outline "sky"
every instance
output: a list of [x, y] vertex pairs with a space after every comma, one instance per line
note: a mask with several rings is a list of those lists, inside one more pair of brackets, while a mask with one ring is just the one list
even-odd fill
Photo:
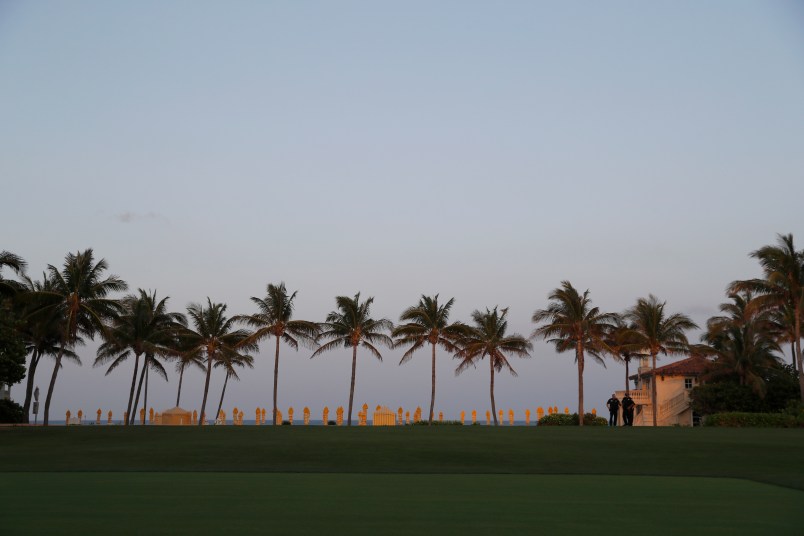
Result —
[[[207, 299], [226, 303], [231, 314], [256, 312], [249, 298], [264, 295], [265, 285], [282, 281], [298, 293], [296, 318], [321, 321], [335, 306], [336, 295], [375, 296], [374, 315], [394, 320], [424, 293], [456, 298], [453, 319], [467, 321], [475, 308], [509, 307], [510, 331], [530, 336], [532, 312], [548, 305], [547, 294], [564, 280], [589, 291], [595, 306], [620, 312], [651, 292], [700, 324], [716, 312], [728, 282], [761, 274], [748, 253], [790, 232], [804, 245], [804, 6], [793, 1], [555, 2], [101, 2], [0, 2], [0, 246], [24, 257], [34, 278], [50, 264], [60, 266], [66, 253], [92, 247], [131, 288], [155, 289], [177, 311]], [[575, 359], [535, 340], [531, 359], [512, 360], [519, 377], [501, 374], [494, 389], [498, 408], [578, 407]], [[317, 356], [282, 348], [278, 405], [313, 410], [347, 404], [351, 357], [346, 349]], [[385, 350], [382, 362], [360, 352], [354, 403], [427, 410], [430, 389], [430, 356], [424, 352], [400, 367], [401, 350]], [[123, 412], [133, 363], [106, 375], [92, 366], [96, 343], [80, 349], [83, 367], [67, 364], [59, 375], [51, 412], [57, 419], [67, 410]], [[487, 367], [481, 366], [454, 377], [455, 360], [439, 354], [436, 408], [448, 418], [489, 407]], [[266, 341], [253, 369], [228, 388], [224, 408], [270, 407], [273, 365], [272, 341]], [[602, 410], [611, 392], [624, 386], [624, 366], [610, 361], [585, 367], [586, 407]], [[159, 411], [175, 405], [177, 378], [170, 367], [169, 383], [152, 377], [149, 404]], [[200, 408], [204, 375], [193, 371], [184, 378], [182, 407]], [[44, 397], [53, 362], [45, 362], [35, 377]], [[223, 381], [222, 373], [212, 376], [211, 399], [216, 403]], [[25, 387], [16, 385], [11, 396], [22, 401]]]

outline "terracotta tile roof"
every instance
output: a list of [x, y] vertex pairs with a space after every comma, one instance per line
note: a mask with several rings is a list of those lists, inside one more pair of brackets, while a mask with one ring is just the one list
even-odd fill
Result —
[[[654, 372], [660, 376], [697, 376], [703, 374], [712, 363], [705, 358], [698, 356], [693, 356], [673, 363], [656, 368]], [[640, 376], [645, 377], [649, 377], [653, 375], [654, 371], [647, 371]], [[630, 379], [637, 379], [639, 375], [632, 375]]]

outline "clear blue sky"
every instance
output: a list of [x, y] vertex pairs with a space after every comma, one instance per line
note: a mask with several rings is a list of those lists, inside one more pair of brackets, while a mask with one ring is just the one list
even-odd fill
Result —
[[[298, 316], [320, 321], [333, 308], [335, 294], [376, 296], [376, 314], [394, 319], [423, 292], [456, 298], [455, 318], [467, 320], [473, 308], [510, 305], [511, 329], [528, 335], [531, 315], [563, 278], [590, 292], [597, 306], [620, 311], [651, 291], [701, 323], [716, 309], [728, 281], [759, 274], [747, 253], [789, 231], [804, 245], [804, 9], [799, 2], [411, 2], [0, 2], [0, 174], [1, 180], [0, 247], [25, 256], [34, 275], [69, 252], [92, 246], [132, 287], [155, 288], [178, 310], [207, 296], [228, 303], [232, 314], [252, 311], [248, 297], [262, 295], [266, 283], [283, 281], [299, 291]], [[576, 406], [576, 375], [573, 358], [538, 343], [532, 359], [515, 364], [520, 378], [503, 377], [496, 387], [498, 407]], [[347, 352], [334, 352], [313, 360], [285, 349], [280, 371], [280, 406], [346, 405], [350, 372]], [[387, 352], [384, 364], [360, 356], [355, 402], [426, 407], [429, 394], [428, 358], [425, 353], [399, 368], [399, 352]], [[94, 346], [81, 351], [85, 367], [66, 366], [58, 382], [53, 411], [123, 407], [129, 371], [125, 366], [108, 378], [92, 366]], [[454, 363], [441, 356], [437, 407], [449, 414], [488, 407], [487, 370], [483, 367], [453, 378]], [[269, 406], [272, 370], [268, 348], [251, 374], [228, 390], [226, 407]], [[622, 387], [622, 366], [587, 366], [587, 406], [601, 408], [613, 389]], [[150, 392], [157, 410], [174, 405], [176, 381], [155, 383]], [[200, 407], [201, 374], [186, 377], [183, 406]], [[52, 367], [42, 365], [37, 382], [44, 390]], [[215, 379], [212, 393], [216, 401], [223, 378]]]

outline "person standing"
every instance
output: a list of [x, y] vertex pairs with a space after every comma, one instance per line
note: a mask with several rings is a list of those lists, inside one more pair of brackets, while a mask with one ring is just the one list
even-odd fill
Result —
[[633, 422], [635, 403], [628, 393], [627, 391], [622, 401], [623, 413], [623, 426], [632, 426]]
[[611, 398], [606, 403], [610, 413], [609, 426], [617, 426], [618, 413], [620, 406], [620, 401], [616, 398], [616, 394], [612, 394]]

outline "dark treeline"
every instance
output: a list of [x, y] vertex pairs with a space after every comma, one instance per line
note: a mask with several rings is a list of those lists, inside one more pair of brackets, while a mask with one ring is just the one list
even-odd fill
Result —
[[[449, 318], [455, 300], [426, 295], [401, 313], [398, 323], [371, 315], [374, 297], [336, 296], [335, 307], [322, 321], [296, 319], [293, 314], [297, 292], [289, 292], [283, 283], [267, 285], [264, 297], [252, 297], [256, 313], [230, 315], [225, 304], [210, 301], [190, 304], [184, 313], [169, 311], [169, 298], [141, 289], [127, 295], [127, 282], [110, 273], [105, 259], [96, 259], [93, 249], [67, 254], [61, 266], [48, 265], [40, 280], [29, 277], [24, 259], [12, 252], [0, 251], [0, 383], [12, 385], [26, 379], [24, 406], [3, 400], [0, 419], [29, 422], [35, 374], [43, 357], [53, 364], [44, 404], [44, 426], [49, 423], [51, 403], [60, 369], [68, 363], [82, 364], [78, 352], [87, 340], [102, 339], [93, 366], [105, 367], [107, 375], [125, 364], [132, 377], [126, 405], [127, 425], [133, 424], [141, 399], [146, 408], [150, 374], [167, 378], [170, 364], [178, 376], [176, 402], [179, 406], [185, 369], [195, 367], [205, 372], [199, 425], [205, 417], [211, 376], [216, 369], [225, 376], [215, 415], [219, 414], [230, 379], [237, 380], [242, 371], [253, 368], [258, 345], [274, 337], [273, 423], [277, 425], [277, 400], [281, 341], [295, 351], [301, 346], [311, 349], [313, 358], [338, 347], [352, 351], [347, 423], [351, 422], [358, 353], [382, 360], [382, 348], [404, 348], [400, 366], [422, 350], [429, 350], [432, 363], [430, 410], [428, 420], [432, 424], [436, 390], [436, 361], [439, 349], [457, 360], [456, 375], [488, 360], [491, 413], [497, 425], [494, 391], [494, 376], [505, 369], [516, 376], [512, 358], [530, 358], [531, 339], [542, 339], [575, 358], [578, 374], [578, 415], [584, 415], [583, 374], [587, 358], [600, 362], [608, 357], [626, 366], [626, 391], [630, 364], [633, 358], [649, 358], [653, 369], [660, 355], [699, 355], [710, 362], [698, 406], [740, 410], [757, 402], [745, 402], [746, 397], [769, 403], [769, 386], [780, 377], [798, 377], [798, 392], [789, 397], [804, 400], [801, 342], [804, 301], [804, 250], [796, 250], [792, 235], [778, 235], [776, 245], [767, 245], [749, 254], [759, 262], [764, 277], [730, 282], [719, 315], [708, 319], [700, 343], [691, 343], [685, 333], [698, 327], [686, 314], [668, 311], [667, 303], [652, 295], [637, 299], [633, 306], [622, 312], [604, 312], [592, 304], [589, 290], [580, 292], [568, 280], [548, 294], [547, 307], [533, 312], [534, 330], [529, 338], [508, 331], [508, 309], [497, 307], [474, 310], [468, 323]], [[791, 402], [775, 393], [774, 409]], [[651, 382], [653, 404], [656, 408], [656, 382]], [[789, 350], [791, 365], [784, 365]]]

